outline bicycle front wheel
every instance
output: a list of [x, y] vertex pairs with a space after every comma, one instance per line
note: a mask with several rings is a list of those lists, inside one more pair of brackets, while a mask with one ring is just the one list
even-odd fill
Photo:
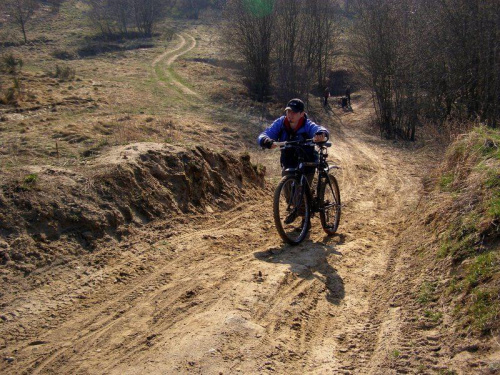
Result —
[[320, 218], [323, 229], [329, 235], [335, 234], [338, 228], [341, 214], [341, 204], [339, 186], [334, 176], [328, 176], [321, 179], [319, 200]]
[[280, 182], [277, 187], [274, 196], [273, 209], [275, 225], [279, 234], [284, 241], [292, 245], [296, 245], [303, 241], [306, 236], [309, 229], [310, 211], [310, 203], [308, 195], [305, 190], [305, 187], [300, 184], [300, 179], [295, 176], [285, 176]]

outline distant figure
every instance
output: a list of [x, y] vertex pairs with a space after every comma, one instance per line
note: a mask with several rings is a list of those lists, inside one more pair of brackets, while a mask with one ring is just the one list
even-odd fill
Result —
[[348, 98], [345, 96], [344, 95], [341, 99], [341, 103], [342, 109], [344, 109], [348, 108]]
[[328, 87], [326, 87], [324, 93], [324, 106], [327, 106], [328, 104], [328, 99], [330, 96], [330, 91]]
[[349, 84], [346, 88], [345, 95], [346, 96], [348, 105], [351, 106], [351, 89]]

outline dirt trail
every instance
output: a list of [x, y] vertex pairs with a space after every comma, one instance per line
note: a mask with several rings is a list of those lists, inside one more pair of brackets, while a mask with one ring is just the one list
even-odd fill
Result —
[[[331, 129], [334, 146], [331, 150], [332, 159], [343, 167], [338, 174], [344, 206], [338, 237], [324, 237], [318, 218], [313, 219], [311, 236], [302, 244], [293, 248], [282, 244], [272, 223], [271, 190], [227, 212], [219, 212], [177, 223], [173, 220], [145, 225], [118, 248], [105, 249], [110, 255], [103, 268], [88, 268], [84, 262], [55, 268], [52, 274], [52, 283], [20, 295], [9, 308], [10, 314], [0, 329], [12, 357], [12, 363], [2, 362], [0, 370], [15, 373], [84, 373], [101, 374], [176, 373], [230, 374], [235, 373], [391, 373], [390, 354], [400, 340], [398, 336], [402, 322], [399, 308], [390, 304], [394, 297], [386, 288], [389, 282], [397, 282], [398, 253], [392, 244], [406, 217], [416, 207], [423, 162], [418, 155], [392, 145], [362, 131], [369, 115], [366, 104], [354, 105], [354, 113], [342, 113], [340, 124]], [[417, 366], [407, 360], [406, 367]]]
[[[199, 94], [192, 90], [180, 81], [169, 69], [175, 61], [181, 56], [187, 53], [196, 47], [196, 41], [194, 37], [187, 33], [183, 34], [177, 34], [180, 39], [179, 44], [173, 49], [167, 50], [152, 61], [152, 67], [158, 79], [160, 84], [164, 85], [168, 83], [175, 86], [182, 94], [186, 94], [200, 99], [201, 97]], [[189, 39], [189, 45], [187, 40], [185, 39]]]

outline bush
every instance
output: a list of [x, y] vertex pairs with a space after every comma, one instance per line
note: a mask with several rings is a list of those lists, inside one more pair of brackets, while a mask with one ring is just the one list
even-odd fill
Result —
[[58, 59], [63, 60], [71, 60], [75, 58], [75, 56], [74, 52], [70, 52], [66, 50], [60, 50], [58, 49], [51, 53], [52, 56]]
[[58, 78], [62, 81], [74, 80], [76, 73], [74, 69], [69, 67], [62, 67], [58, 65], [56, 65], [55, 72], [50, 75], [54, 78]]
[[14, 78], [13, 82], [13, 86], [8, 88], [7, 89], [3, 94], [2, 96], [0, 92], [0, 104], [4, 104], [13, 105], [17, 104], [17, 100], [20, 95], [21, 91], [20, 83], [18, 79]]
[[1, 57], [0, 64], [0, 70], [9, 74], [14, 74], [16, 73], [18, 68], [21, 69], [23, 65], [23, 60], [19, 58], [19, 59], [15, 58], [13, 54], [9, 54]]

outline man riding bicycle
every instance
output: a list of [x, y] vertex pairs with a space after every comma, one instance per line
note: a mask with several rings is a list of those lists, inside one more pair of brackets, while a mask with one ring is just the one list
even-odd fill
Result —
[[[327, 129], [312, 122], [304, 111], [304, 103], [299, 99], [291, 99], [288, 103], [285, 109], [286, 114], [277, 119], [266, 129], [258, 136], [258, 143], [261, 147], [270, 149], [277, 147], [273, 142], [294, 141], [304, 141], [307, 139], [313, 139], [313, 142], [326, 142], [329, 138], [329, 133]], [[282, 176], [286, 175], [286, 168], [296, 168], [298, 163], [299, 156], [296, 150], [283, 150], [281, 156], [280, 161], [282, 169]], [[301, 147], [306, 161], [314, 162], [318, 160], [318, 154], [313, 145]], [[310, 185], [314, 175], [314, 168], [310, 168], [306, 173]]]
[[[288, 102], [286, 109], [286, 115], [277, 119], [259, 135], [258, 142], [261, 147], [268, 148], [281, 147], [282, 179], [276, 188], [273, 201], [273, 214], [277, 231], [284, 241], [292, 245], [297, 245], [305, 238], [311, 227], [311, 218], [314, 213], [319, 213], [322, 226], [325, 232], [329, 235], [335, 234], [338, 227], [340, 215], [340, 194], [337, 182], [334, 176], [330, 175], [328, 171], [339, 167], [327, 165], [327, 148], [332, 145], [328, 142], [329, 132], [323, 127], [316, 124], [309, 119], [304, 111], [304, 103], [299, 99], [293, 99]], [[318, 180], [314, 188], [313, 181], [317, 169]], [[302, 219], [297, 222], [298, 217]]]

